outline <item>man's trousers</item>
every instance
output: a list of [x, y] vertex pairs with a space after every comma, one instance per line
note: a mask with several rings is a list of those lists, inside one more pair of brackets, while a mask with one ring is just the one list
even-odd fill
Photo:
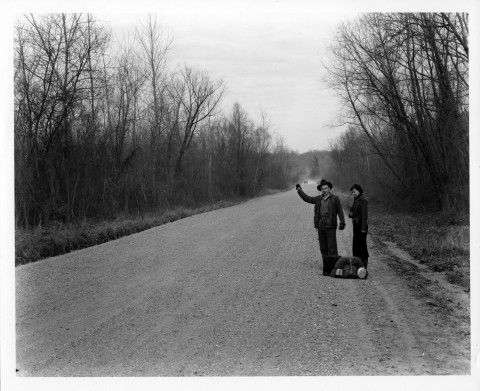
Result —
[[323, 274], [328, 275], [333, 268], [335, 263], [338, 258], [337, 244], [336, 239], [336, 228], [318, 228], [318, 237], [323, 264]]

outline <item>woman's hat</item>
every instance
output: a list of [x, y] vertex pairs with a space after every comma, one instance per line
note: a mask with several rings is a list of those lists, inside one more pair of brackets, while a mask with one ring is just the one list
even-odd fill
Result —
[[363, 194], [363, 190], [362, 186], [358, 185], [355, 183], [350, 189], [351, 192], [354, 189], [359, 190], [357, 191], [361, 194]]
[[322, 186], [327, 185], [328, 185], [331, 190], [333, 186], [331, 182], [327, 181], [324, 179], [322, 179], [320, 183], [317, 187], [317, 191], [318, 190], [320, 191]]
[[350, 191], [353, 191], [351, 190], [355, 189], [361, 194], [363, 194], [363, 189], [359, 184], [355, 184], [351, 186]]

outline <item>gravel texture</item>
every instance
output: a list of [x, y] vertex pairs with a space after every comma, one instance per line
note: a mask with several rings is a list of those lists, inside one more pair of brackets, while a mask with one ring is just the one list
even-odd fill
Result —
[[[16, 268], [16, 318], [17, 376], [238, 376], [423, 375], [468, 374], [470, 370], [469, 338], [457, 332], [455, 321], [439, 314], [420, 296], [383, 260], [387, 256], [370, 244], [369, 278], [365, 280], [345, 280], [322, 276], [319, 248], [313, 221], [313, 205], [305, 204], [293, 190], [252, 200], [243, 204], [194, 216], [100, 245]], [[337, 237], [340, 255], [351, 255], [352, 226], [348, 223], [345, 231], [338, 231]], [[310, 195], [317, 194], [315, 187], [307, 184], [303, 189]]]

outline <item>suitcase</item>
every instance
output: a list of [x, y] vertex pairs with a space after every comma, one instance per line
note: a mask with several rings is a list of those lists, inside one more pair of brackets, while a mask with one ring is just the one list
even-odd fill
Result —
[[[330, 274], [330, 276], [337, 278], [359, 278], [358, 272], [360, 268], [364, 268], [363, 263], [360, 258], [356, 257], [346, 256], [348, 257], [340, 257], [336, 262]], [[361, 274], [363, 275], [363, 270]]]

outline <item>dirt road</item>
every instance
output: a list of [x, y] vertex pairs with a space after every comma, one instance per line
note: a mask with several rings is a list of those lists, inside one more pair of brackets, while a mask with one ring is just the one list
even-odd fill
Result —
[[[287, 192], [255, 199], [240, 205], [194, 216], [98, 246], [16, 268], [17, 376], [179, 376], [336, 375], [401, 375], [466, 374], [470, 372], [469, 340], [456, 329], [454, 319], [440, 315], [401, 278], [384, 260], [385, 256], [370, 243], [370, 277], [366, 280], [345, 280], [322, 276], [318, 243], [313, 225], [313, 205], [305, 204], [294, 190]], [[352, 231], [349, 223], [346, 230], [338, 232], [339, 254], [350, 254]], [[315, 186], [303, 186], [308, 194], [316, 194]]]

